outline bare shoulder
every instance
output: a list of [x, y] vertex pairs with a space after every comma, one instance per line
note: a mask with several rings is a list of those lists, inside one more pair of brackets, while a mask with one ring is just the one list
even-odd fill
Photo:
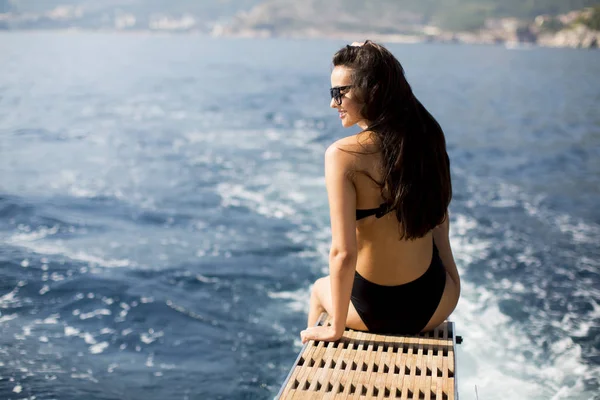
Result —
[[352, 169], [358, 163], [358, 155], [354, 143], [356, 141], [353, 136], [340, 139], [330, 145], [325, 152], [325, 161], [326, 169], [335, 167], [338, 168], [342, 168], [348, 171]]
[[338, 140], [329, 146], [325, 154], [326, 163], [339, 165], [341, 164], [346, 166], [350, 169], [363, 169], [363, 165], [365, 161], [370, 160], [377, 151], [370, 132], [361, 132], [361, 133], [343, 138]]
[[356, 156], [372, 154], [378, 150], [375, 147], [374, 141], [370, 132], [361, 132], [361, 133], [342, 138], [331, 144], [327, 150], [327, 152], [336, 152], [336, 150], [340, 150], [344, 152], [352, 153]]

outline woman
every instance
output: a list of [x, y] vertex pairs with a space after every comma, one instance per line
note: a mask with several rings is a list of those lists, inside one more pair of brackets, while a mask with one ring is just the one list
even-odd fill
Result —
[[[329, 259], [330, 275], [315, 282], [311, 295], [307, 329], [301, 332], [302, 343], [310, 340], [335, 341], [341, 338], [345, 328], [380, 333], [414, 334], [433, 329], [446, 320], [455, 308], [460, 294], [460, 281], [449, 242], [449, 220], [447, 212], [451, 197], [451, 178], [443, 131], [437, 122], [414, 96], [398, 60], [383, 46], [368, 41], [342, 48], [334, 55], [331, 79], [331, 107], [337, 109], [344, 128], [358, 125], [362, 131], [355, 135], [340, 139], [328, 148], [325, 154], [325, 174], [330, 210], [332, 241]], [[332, 326], [314, 326], [323, 310], [333, 317]]]

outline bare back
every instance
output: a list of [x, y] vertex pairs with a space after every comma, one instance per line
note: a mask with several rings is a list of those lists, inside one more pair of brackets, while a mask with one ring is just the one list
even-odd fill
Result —
[[[358, 249], [357, 270], [365, 279], [377, 284], [391, 286], [403, 284], [414, 280], [423, 274], [430, 265], [432, 257], [432, 234], [413, 240], [400, 240], [400, 226], [395, 213], [392, 211], [380, 218], [370, 217], [357, 221], [356, 232]], [[378, 207], [383, 201], [380, 188], [369, 176], [378, 181], [382, 180], [380, 168], [381, 164], [381, 155], [367, 132], [345, 138], [338, 143], [346, 150], [356, 153], [356, 170], [352, 177], [356, 190], [356, 198], [357, 209], [370, 209]]]

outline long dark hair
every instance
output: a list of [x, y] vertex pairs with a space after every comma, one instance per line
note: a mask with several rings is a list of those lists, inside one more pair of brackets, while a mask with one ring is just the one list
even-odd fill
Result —
[[371, 177], [380, 187], [389, 209], [394, 210], [402, 228], [400, 233], [401, 238], [409, 240], [422, 237], [435, 227], [444, 221], [452, 195], [449, 159], [447, 154], [444, 133], [436, 120], [415, 97], [409, 84], [406, 79], [400, 62], [385, 47], [367, 40], [362, 46], [347, 46], [339, 50], [333, 57], [333, 66], [343, 66], [351, 70], [352, 89], [358, 101], [362, 103], [361, 114], [370, 124], [366, 130], [371, 134], [377, 147], [381, 152], [383, 181], [377, 181]]

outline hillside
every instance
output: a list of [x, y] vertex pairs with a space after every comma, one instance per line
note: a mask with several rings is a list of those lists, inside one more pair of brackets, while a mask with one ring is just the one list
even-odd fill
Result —
[[359, 37], [368, 37], [374, 40], [389, 42], [413, 42], [424, 41], [492, 44], [503, 43], [510, 45], [518, 43], [538, 44], [545, 46], [598, 48], [600, 43], [600, 32], [598, 28], [600, 17], [600, 1], [578, 0], [557, 1], [551, 0], [405, 0], [401, 2], [390, 0], [373, 0], [366, 2], [355, 0], [305, 0], [301, 3], [290, 0], [265, 0], [247, 12], [238, 13], [228, 24], [217, 24], [211, 33], [216, 36], [270, 37], [274, 36], [353, 39]]
[[468, 31], [483, 27], [486, 20], [510, 17], [533, 20], [536, 16], [545, 14], [556, 15], [583, 8], [600, 4], [599, 0], [408, 0], [371, 0], [367, 2], [358, 0], [305, 0], [301, 2], [292, 0], [266, 0], [255, 6], [249, 13], [240, 13], [230, 27], [234, 30], [261, 29], [270, 29], [279, 33], [315, 28], [325, 31], [329, 30], [334, 31], [345, 30], [376, 31], [382, 33], [410, 33], [415, 26], [430, 25], [449, 31]]
[[258, 4], [261, 0], [100, 0], [0, 0], [0, 13], [9, 13], [0, 18], [0, 24], [4, 21], [8, 29], [58, 29], [67, 28], [96, 29], [136, 29], [207, 30], [209, 26], [218, 21], [227, 20], [237, 13], [249, 9]]
[[143, 14], [160, 13], [171, 14], [188, 13], [200, 15], [204, 14], [213, 16], [221, 14], [232, 14], [239, 11], [258, 4], [261, 0], [203, 0], [199, 1], [193, 0], [0, 0], [0, 10], [3, 4], [7, 5], [14, 11], [30, 13], [42, 13], [47, 12], [61, 6], [78, 6], [91, 11], [103, 10], [108, 11], [116, 9]]

